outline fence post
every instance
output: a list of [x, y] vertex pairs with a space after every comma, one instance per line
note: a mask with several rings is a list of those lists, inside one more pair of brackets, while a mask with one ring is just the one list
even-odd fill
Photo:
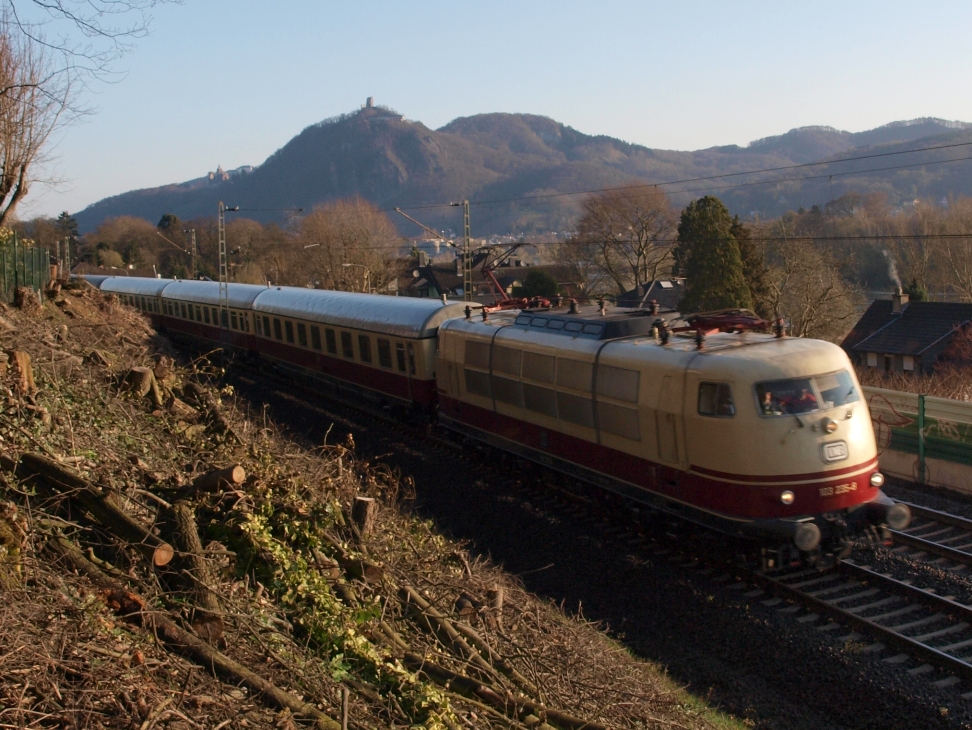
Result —
[[925, 395], [919, 393], [918, 398], [918, 483], [924, 485], [926, 480], [925, 445]]

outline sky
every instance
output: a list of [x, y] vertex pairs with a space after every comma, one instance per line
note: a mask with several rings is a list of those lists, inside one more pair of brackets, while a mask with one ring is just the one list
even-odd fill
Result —
[[647, 0], [453, 1], [185, 0], [155, 7], [149, 34], [115, 67], [121, 72], [111, 84], [95, 83], [81, 99], [93, 113], [58, 136], [46, 175], [55, 185], [35, 185], [18, 212], [22, 218], [76, 211], [105, 197], [131, 190], [197, 178], [216, 168], [259, 164], [309, 124], [360, 108], [367, 96], [435, 129], [458, 117], [494, 111], [542, 114], [586, 133], [607, 135], [655, 148], [687, 150], [747, 142], [804, 125], [826, 125], [857, 132], [897, 120], [927, 117], [972, 121], [971, 2], [728, 2], [651, 2]]

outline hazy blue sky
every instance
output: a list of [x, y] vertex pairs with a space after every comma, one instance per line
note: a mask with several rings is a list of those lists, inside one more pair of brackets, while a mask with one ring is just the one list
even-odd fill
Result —
[[549, 116], [584, 132], [606, 134], [651, 147], [689, 149], [749, 141], [815, 123], [857, 132], [895, 120], [929, 116], [972, 121], [972, 2], [776, 2], [500, 1], [324, 2], [320, 0], [185, 0], [184, 4], [156, 8], [151, 32], [123, 62], [124, 78], [85, 97], [95, 114], [61, 136], [54, 173], [63, 181], [55, 190], [36, 187], [20, 211], [23, 217], [77, 210], [108, 195], [201, 176], [221, 163], [226, 168], [259, 163], [309, 124], [358, 108], [368, 96], [434, 128], [457, 117], [486, 112], [526, 112]]

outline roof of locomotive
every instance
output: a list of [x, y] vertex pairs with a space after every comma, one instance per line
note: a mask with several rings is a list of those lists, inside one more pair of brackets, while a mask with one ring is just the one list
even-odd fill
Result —
[[106, 292], [119, 293], [144, 296], [159, 296], [166, 286], [172, 283], [172, 279], [162, 279], [139, 277], [111, 276], [103, 279], [98, 283], [92, 280], [98, 277], [85, 277], [94, 285]]
[[[444, 304], [441, 300], [428, 298], [398, 297], [384, 295], [286, 287], [275, 287], [266, 290], [253, 304], [254, 311], [301, 318], [326, 324], [366, 330], [396, 336], [415, 338], [434, 337], [438, 328], [446, 320], [463, 316], [467, 302], [451, 302]], [[467, 306], [479, 308], [479, 304], [471, 303]]]
[[633, 309], [612, 307], [603, 314], [598, 306], [578, 306], [575, 312], [558, 308], [539, 310], [527, 310], [519, 312], [513, 322], [514, 326], [560, 335], [596, 340], [606, 340], [648, 334], [658, 319], [669, 321], [678, 317], [678, 312], [666, 311], [653, 314], [650, 309]]
[[[598, 341], [598, 337], [515, 325], [516, 313], [503, 312], [490, 315], [485, 322], [478, 318], [450, 322], [446, 329], [476, 334], [505, 344], [516, 342], [522, 346], [535, 346], [547, 351], [562, 351], [583, 359], [592, 359], [600, 349], [600, 361], [612, 365], [640, 362], [696, 370], [714, 378], [732, 380], [742, 376], [755, 382], [826, 373], [850, 367], [845, 353], [836, 345], [821, 340], [791, 337], [778, 338], [772, 334], [748, 332], [740, 333], [716, 333], [706, 337], [701, 350], [697, 345], [694, 333], [672, 336], [668, 344], [663, 346], [651, 333]], [[496, 334], [496, 328], [502, 328], [502, 333]], [[645, 318], [650, 323], [654, 318]]]
[[[168, 299], [174, 299], [215, 306], [220, 306], [219, 282], [194, 280], [170, 280], [170, 285], [164, 289], [163, 298]], [[265, 286], [249, 284], [229, 283], [227, 287], [227, 307], [249, 309], [256, 298], [269, 289]]]

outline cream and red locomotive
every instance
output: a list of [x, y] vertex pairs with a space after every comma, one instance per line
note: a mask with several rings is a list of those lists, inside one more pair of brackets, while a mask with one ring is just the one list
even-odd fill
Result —
[[872, 424], [850, 361], [839, 347], [822, 341], [746, 331], [671, 338], [651, 311], [578, 307], [492, 313], [485, 316], [462, 303], [294, 288], [230, 284], [221, 309], [218, 283], [111, 277], [94, 283], [147, 313], [159, 327], [244, 350], [354, 395], [435, 412], [443, 427], [693, 521], [809, 554], [838, 549], [848, 534], [886, 523], [901, 529], [911, 519], [907, 509], [884, 496]]

